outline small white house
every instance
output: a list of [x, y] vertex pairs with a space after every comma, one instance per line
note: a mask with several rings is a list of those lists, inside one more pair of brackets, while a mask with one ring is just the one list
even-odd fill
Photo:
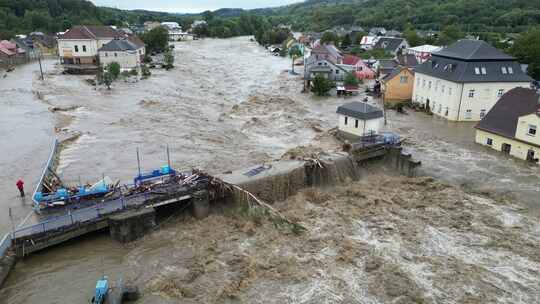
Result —
[[339, 131], [345, 133], [345, 135], [360, 136], [370, 135], [378, 133], [380, 128], [383, 123], [383, 113], [381, 109], [364, 102], [351, 102], [337, 107], [338, 121], [338, 127]]
[[114, 39], [100, 48], [98, 52], [99, 56], [99, 63], [105, 66], [113, 62], [117, 62], [120, 66], [122, 71], [130, 70], [136, 68], [137, 68], [141, 65], [142, 59], [144, 56], [144, 45], [139, 45], [127, 39]]

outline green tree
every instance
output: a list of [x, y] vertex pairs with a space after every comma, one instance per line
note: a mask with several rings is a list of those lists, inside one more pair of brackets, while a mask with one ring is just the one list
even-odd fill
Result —
[[149, 78], [147, 77], [151, 76], [151, 72], [147, 65], [143, 64], [141, 67], [141, 74], [144, 79]]
[[344, 81], [345, 85], [352, 86], [357, 86], [359, 85], [359, 81], [357, 77], [351, 72], [349, 73], [347, 73], [345, 78]]
[[329, 31], [325, 31], [327, 32], [324, 32], [320, 40], [321, 44], [335, 43], [339, 40], [338, 39], [334, 32]]
[[114, 77], [110, 71], [108, 71], [103, 74], [103, 82], [107, 87], [109, 91], [111, 88], [111, 84], [113, 83]]
[[528, 64], [528, 74], [533, 78], [540, 81], [540, 27], [536, 27], [520, 35], [515, 41], [513, 45], [510, 50], [511, 54], [515, 56], [520, 62]]
[[153, 29], [142, 35], [142, 39], [146, 45], [147, 50], [150, 52], [162, 52], [167, 49], [168, 43], [168, 30], [162, 27], [158, 27]]
[[164, 55], [164, 61], [165, 65], [164, 67], [168, 70], [172, 69], [174, 66], [174, 60], [175, 60], [173, 52], [170, 50], [168, 50]]
[[367, 32], [357, 32], [355, 35], [353, 43], [357, 45], [359, 45], [361, 43], [361, 39], [365, 36], [369, 35], [368, 34]]
[[465, 36], [458, 26], [454, 25], [449, 25], [445, 27], [444, 27], [439, 37], [438, 42], [441, 45], [447, 45], [451, 44]]
[[116, 62], [112, 62], [108, 65], [107, 66], [107, 72], [111, 75], [113, 80], [115, 80], [119, 77], [121, 69], [120, 64]]
[[313, 80], [311, 91], [314, 93], [318, 96], [326, 96], [332, 88], [334, 86], [333, 82], [328, 79], [325, 77], [319, 74], [317, 74]]
[[423, 43], [422, 39], [418, 36], [417, 32], [412, 25], [409, 24], [403, 33], [403, 37], [407, 40], [411, 47], [419, 46], [419, 45], [423, 44]]
[[351, 39], [349, 34], [344, 35], [341, 41], [341, 47], [344, 48], [349, 47], [352, 43]]
[[295, 73], [294, 68], [294, 63], [295, 59], [300, 57], [303, 56], [303, 52], [299, 44], [294, 44], [289, 50], [289, 56], [291, 57], [292, 61], [292, 71], [293, 75]]

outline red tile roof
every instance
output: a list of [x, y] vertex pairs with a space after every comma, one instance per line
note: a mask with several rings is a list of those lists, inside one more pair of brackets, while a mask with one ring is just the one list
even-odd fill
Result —
[[110, 38], [119, 38], [123, 36], [122, 33], [108, 26], [75, 26], [70, 29], [63, 34], [60, 39], [89, 39]]
[[345, 55], [343, 59], [343, 64], [350, 65], [356, 65], [360, 60], [360, 58], [356, 56], [352, 55]]
[[15, 53], [5, 48], [1, 45], [0, 46], [0, 52], [8, 56], [12, 56], [16, 54]]
[[1, 42], [0, 40], [0, 46], [6, 49], [10, 50], [15, 51], [17, 48], [16, 44], [6, 40], [2, 40]]

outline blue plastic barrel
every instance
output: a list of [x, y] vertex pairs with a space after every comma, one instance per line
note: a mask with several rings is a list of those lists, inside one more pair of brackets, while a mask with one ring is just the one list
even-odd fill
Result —
[[170, 167], [168, 165], [165, 165], [161, 166], [160, 170], [161, 174], [169, 174], [170, 172]]
[[34, 196], [34, 200], [38, 201], [39, 202], [43, 199], [43, 195], [42, 192], [36, 192]]
[[58, 197], [62, 198], [66, 198], [68, 195], [67, 189], [63, 188], [59, 188], [61, 189], [58, 189], [56, 193]]

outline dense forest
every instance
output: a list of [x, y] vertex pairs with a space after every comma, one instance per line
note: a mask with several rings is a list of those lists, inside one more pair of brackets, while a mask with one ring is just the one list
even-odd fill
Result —
[[96, 25], [104, 24], [109, 25], [121, 25], [125, 22], [132, 23], [141, 23], [148, 20], [161, 20], [164, 18], [176, 18], [178, 17], [165, 13], [143, 11], [125, 11], [116, 9], [100, 7], [96, 7], [92, 2], [84, 0], [0, 0], [0, 39], [4, 39], [9, 38], [16, 34], [23, 34], [33, 31], [54, 32], [63, 31], [69, 28], [73, 25], [81, 24]]

